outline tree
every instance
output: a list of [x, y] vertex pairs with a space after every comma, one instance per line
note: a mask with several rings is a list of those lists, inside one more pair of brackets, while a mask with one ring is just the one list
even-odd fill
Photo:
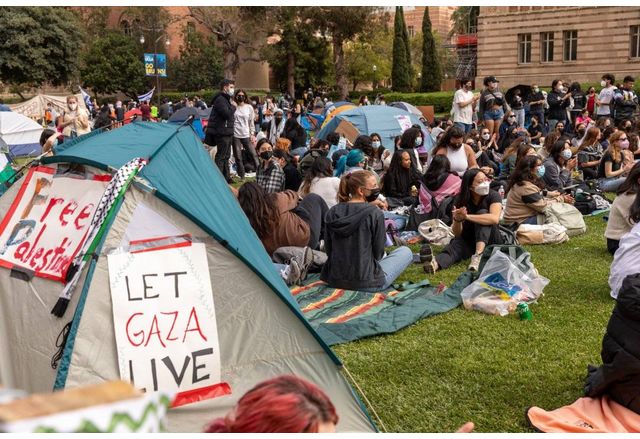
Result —
[[185, 44], [180, 48], [180, 56], [172, 61], [170, 79], [171, 84], [180, 91], [193, 91], [216, 87], [223, 78], [222, 57], [222, 53], [213, 36], [206, 38], [199, 32], [189, 32], [186, 27], [183, 31]]
[[75, 13], [67, 9], [59, 7], [0, 7], [0, 80], [18, 91], [48, 83], [55, 85], [64, 84], [73, 78], [77, 71], [77, 57], [83, 39], [82, 28]]
[[380, 9], [376, 7], [340, 7], [318, 6], [308, 8], [310, 22], [327, 38], [331, 41], [333, 52], [333, 61], [335, 68], [335, 79], [341, 99], [346, 99], [348, 95], [348, 77], [345, 59], [344, 44], [371, 27], [375, 26], [375, 22], [381, 18]]
[[411, 90], [411, 70], [408, 46], [409, 44], [408, 40], [405, 40], [406, 28], [404, 21], [403, 8], [399, 5], [396, 9], [394, 20], [393, 58], [392, 73], [392, 86], [394, 91], [407, 92]]
[[[372, 32], [365, 33], [361, 35], [354, 41], [346, 45], [345, 54], [348, 76], [352, 86], [352, 91], [356, 90], [359, 84], [388, 79], [391, 75], [392, 41], [392, 36], [390, 31], [382, 26], [374, 26]], [[376, 66], [375, 73], [372, 67]]]
[[90, 42], [94, 38], [101, 36], [103, 34], [104, 30], [108, 28], [108, 19], [111, 12], [111, 8], [106, 6], [90, 6], [85, 7], [76, 7], [75, 9], [81, 17], [81, 21], [83, 25], [86, 42]]
[[116, 31], [109, 31], [102, 37], [94, 39], [90, 47], [81, 55], [82, 63], [80, 71], [82, 83], [86, 87], [91, 87], [95, 94], [112, 94], [120, 91], [133, 99], [141, 92], [145, 90], [145, 70], [143, 61], [138, 52], [138, 48], [132, 39]]
[[[255, 55], [266, 42], [269, 32], [265, 30], [270, 26], [263, 26], [269, 12], [267, 8], [257, 7], [218, 7], [201, 7], [189, 6], [189, 15], [214, 35], [221, 44], [224, 63], [223, 70], [225, 78], [234, 79], [241, 63], [249, 61], [262, 62]], [[261, 23], [257, 26], [250, 25], [250, 23]]]
[[440, 91], [440, 87], [442, 82], [442, 70], [433, 33], [431, 21], [429, 15], [429, 9], [427, 5], [424, 13], [422, 25], [423, 46], [422, 49], [422, 69], [420, 89], [421, 92], [431, 92]]
[[480, 10], [480, 6], [459, 6], [452, 14], [451, 19], [452, 23], [452, 27], [450, 31], [449, 36], [456, 34], [461, 34], [474, 33], [477, 27], [477, 21]]

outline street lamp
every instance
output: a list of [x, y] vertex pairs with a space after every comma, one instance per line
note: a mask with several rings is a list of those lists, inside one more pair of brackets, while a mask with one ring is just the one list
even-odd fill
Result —
[[[160, 92], [160, 79], [159, 81], [160, 76], [157, 70], [157, 45], [160, 40], [164, 38], [165, 40], [165, 46], [170, 46], [170, 42], [169, 38], [162, 34], [156, 38], [154, 42], [154, 69], [156, 80], [156, 101], [159, 106], [160, 102], [159, 100]], [[145, 43], [145, 38], [142, 34], [139, 39], [141, 45]], [[156, 27], [152, 29], [143, 29], [146, 30], [152, 30], [157, 33]]]
[[377, 67], [374, 63], [374, 65], [372, 65], [373, 75], [373, 89], [375, 90], [377, 85], [376, 76]]

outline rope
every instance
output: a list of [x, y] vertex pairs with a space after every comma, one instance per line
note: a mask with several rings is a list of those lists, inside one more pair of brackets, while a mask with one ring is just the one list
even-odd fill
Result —
[[346, 373], [348, 378], [356, 388], [364, 400], [369, 409], [374, 416], [381, 429], [384, 433], [388, 433], [386, 427], [377, 413], [371, 403], [368, 399], [366, 395], [355, 379], [351, 374], [345, 364], [343, 362], [343, 368]]
[[58, 349], [53, 356], [51, 360], [51, 367], [55, 370], [63, 356], [65, 347], [67, 342], [70, 331], [73, 321], [71, 321], [65, 325], [59, 334], [56, 340], [55, 344]]

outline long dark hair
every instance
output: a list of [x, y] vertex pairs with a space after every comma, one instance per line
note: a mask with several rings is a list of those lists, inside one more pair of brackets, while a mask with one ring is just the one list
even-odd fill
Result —
[[540, 157], [536, 156], [525, 156], [517, 163], [516, 167], [511, 176], [508, 186], [508, 190], [511, 190], [515, 185], [522, 186], [526, 180], [543, 189], [543, 185], [542, 182], [538, 176], [532, 172], [541, 162]]
[[431, 190], [436, 190], [441, 186], [444, 181], [443, 175], [447, 175], [451, 173], [450, 162], [447, 156], [443, 155], [435, 155], [433, 158], [426, 172], [423, 177], [423, 182], [426, 187]]
[[469, 203], [471, 195], [471, 188], [474, 180], [477, 175], [483, 171], [477, 168], [473, 168], [467, 170], [462, 177], [462, 181], [461, 185], [460, 192], [456, 197], [454, 203], [456, 208], [467, 207]]
[[617, 192], [617, 195], [630, 194], [636, 194], [640, 193], [640, 182], [639, 184], [640, 176], [640, 162], [636, 162], [630, 171], [624, 182], [620, 186]]
[[238, 192], [238, 200], [241, 207], [245, 214], [248, 218], [251, 225], [260, 239], [264, 238], [273, 232], [279, 225], [279, 213], [275, 202], [274, 195], [266, 193], [262, 187], [255, 182], [247, 182], [241, 186]]
[[300, 192], [304, 195], [309, 194], [311, 184], [314, 178], [318, 178], [333, 177], [333, 169], [331, 160], [325, 157], [317, 157], [312, 163], [310, 167], [305, 176], [300, 188]]
[[353, 144], [352, 149], [360, 149], [367, 157], [372, 157], [373, 153], [372, 141], [370, 136], [366, 135], [359, 135], [355, 140]]
[[304, 128], [297, 122], [296, 118], [293, 118], [293, 117], [286, 120], [285, 125], [283, 131], [283, 135], [290, 135], [291, 133], [289, 132], [293, 131], [295, 136], [298, 137], [303, 135], [304, 133]]
[[455, 126], [453, 126], [446, 130], [439, 140], [436, 146], [432, 152], [432, 155], [435, 156], [440, 149], [448, 147], [451, 139], [454, 138], [464, 138], [465, 134], [463, 130]]
[[[389, 168], [382, 179], [383, 191], [386, 195], [385, 186], [388, 188], [390, 182], [395, 182], [396, 188], [406, 189], [408, 190], [413, 182], [419, 179], [415, 177], [418, 175], [417, 169], [412, 159], [412, 150], [401, 149], [395, 152], [392, 157]], [[406, 152], [409, 156], [410, 162], [410, 167], [408, 170], [402, 166], [403, 156]]]
[[411, 127], [404, 131], [401, 137], [399, 149], [412, 149], [416, 148], [415, 139], [419, 137], [422, 137], [422, 133], [421, 129]]

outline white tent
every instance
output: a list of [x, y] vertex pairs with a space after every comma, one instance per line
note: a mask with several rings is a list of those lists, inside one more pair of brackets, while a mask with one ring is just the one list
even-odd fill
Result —
[[41, 149], [39, 142], [41, 134], [43, 130], [42, 126], [33, 120], [18, 113], [10, 112], [0, 112], [0, 150], [7, 151], [13, 156], [19, 156], [36, 155], [40, 153]]
[[[12, 111], [37, 120], [44, 117], [45, 110], [48, 102], [51, 102], [54, 109], [60, 115], [66, 108], [66, 96], [59, 96], [39, 94], [24, 102], [16, 104], [9, 105]], [[85, 103], [81, 94], [75, 94], [79, 108], [87, 109]]]

